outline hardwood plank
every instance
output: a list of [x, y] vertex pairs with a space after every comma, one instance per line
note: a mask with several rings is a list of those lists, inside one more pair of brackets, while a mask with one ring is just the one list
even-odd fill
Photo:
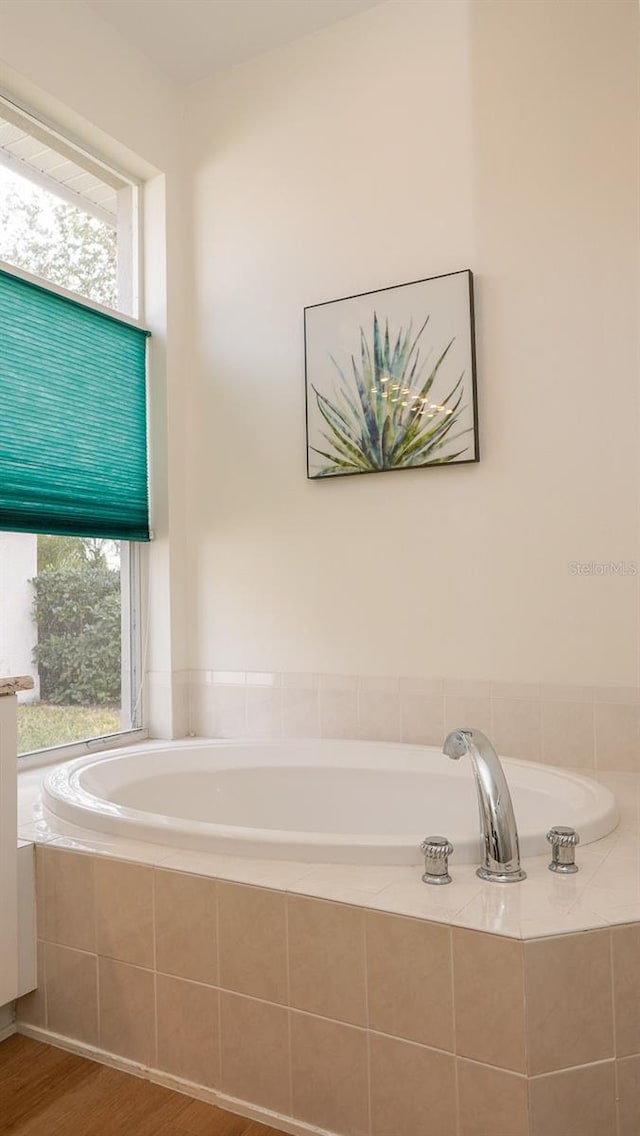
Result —
[[249, 1123], [247, 1119], [222, 1110], [205, 1102], [195, 1100], [189, 1102], [188, 1106], [179, 1118], [178, 1124], [182, 1127], [187, 1136], [243, 1136]]
[[[63, 1101], [59, 1101], [56, 1111], [56, 1125], [48, 1130], [58, 1133], [61, 1128], [67, 1129], [76, 1136], [155, 1136], [159, 1128], [179, 1116], [185, 1107], [185, 1098], [164, 1088], [123, 1073], [109, 1070], [110, 1075], [100, 1087], [100, 1094], [94, 1094], [95, 1085], [87, 1085], [71, 1099], [67, 1096]], [[41, 1128], [35, 1128], [33, 1134], [29, 1131], [23, 1136], [38, 1136]], [[48, 1113], [47, 1120], [51, 1122], [52, 1114]]]
[[[257, 1122], [249, 1122], [249, 1126], [242, 1130], [241, 1136], [283, 1136], [282, 1131], [267, 1127]], [[178, 1123], [171, 1123], [158, 1130], [155, 1136], [192, 1136], [192, 1133]], [[248, 1123], [245, 1119], [244, 1124]]]
[[18, 1034], [13, 1034], [0, 1044], [0, 1071], [16, 1060], [21, 1060], [25, 1054], [32, 1055], [34, 1047], [43, 1052], [51, 1047]]
[[15, 1035], [0, 1045], [0, 1136], [282, 1136], [275, 1129], [259, 1124], [147, 1081], [20, 1035]]
[[52, 1068], [59, 1064], [63, 1064], [68, 1056], [64, 1051], [17, 1034], [10, 1037], [0, 1044], [0, 1076], [3, 1081], [5, 1077], [16, 1075], [23, 1079], [28, 1079], [34, 1075], [35, 1068], [41, 1069], [47, 1067]]
[[271, 1127], [262, 1124], [258, 1122], [252, 1122], [242, 1135], [245, 1136], [283, 1136], [282, 1130], [277, 1130]]
[[36, 1059], [27, 1063], [18, 1071], [3, 1079], [0, 1085], [0, 1112], [1, 1122], [0, 1133], [17, 1131], [41, 1117], [43, 1122], [52, 1109], [55, 1114], [60, 1114], [58, 1103], [71, 1088], [92, 1077], [92, 1064], [72, 1055], [64, 1054], [62, 1060], [56, 1060], [48, 1053], [36, 1055]]

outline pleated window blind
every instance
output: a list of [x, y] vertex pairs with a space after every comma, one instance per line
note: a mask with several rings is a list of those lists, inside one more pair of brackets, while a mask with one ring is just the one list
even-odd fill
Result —
[[142, 541], [149, 540], [146, 386], [146, 331], [4, 270], [0, 270], [0, 529]]

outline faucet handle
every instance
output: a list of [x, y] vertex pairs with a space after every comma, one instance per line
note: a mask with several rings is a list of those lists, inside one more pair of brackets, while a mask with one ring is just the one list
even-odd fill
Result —
[[452, 883], [452, 879], [448, 870], [448, 858], [454, 851], [453, 846], [446, 837], [438, 836], [429, 836], [421, 843], [420, 850], [425, 858], [425, 871], [422, 877], [423, 882], [436, 885]]
[[549, 865], [549, 870], [560, 874], [572, 874], [580, 870], [575, 862], [575, 849], [580, 841], [579, 835], [574, 828], [563, 826], [555, 826], [545, 835], [552, 847], [552, 859]]

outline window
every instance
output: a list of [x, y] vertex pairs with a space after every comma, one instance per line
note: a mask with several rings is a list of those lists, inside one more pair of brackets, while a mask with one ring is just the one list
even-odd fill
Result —
[[[18, 697], [19, 752], [23, 754], [141, 729], [140, 553], [138, 544], [106, 538], [0, 531], [0, 674], [32, 674], [36, 689]], [[0, 97], [0, 263], [31, 280], [131, 317], [138, 317], [136, 185]]]

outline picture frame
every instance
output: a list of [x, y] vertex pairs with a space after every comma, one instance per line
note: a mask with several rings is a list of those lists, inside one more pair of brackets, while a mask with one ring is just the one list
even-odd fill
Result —
[[473, 274], [467, 269], [307, 306], [304, 310], [307, 476], [310, 480], [447, 465], [469, 464], [479, 461]]

